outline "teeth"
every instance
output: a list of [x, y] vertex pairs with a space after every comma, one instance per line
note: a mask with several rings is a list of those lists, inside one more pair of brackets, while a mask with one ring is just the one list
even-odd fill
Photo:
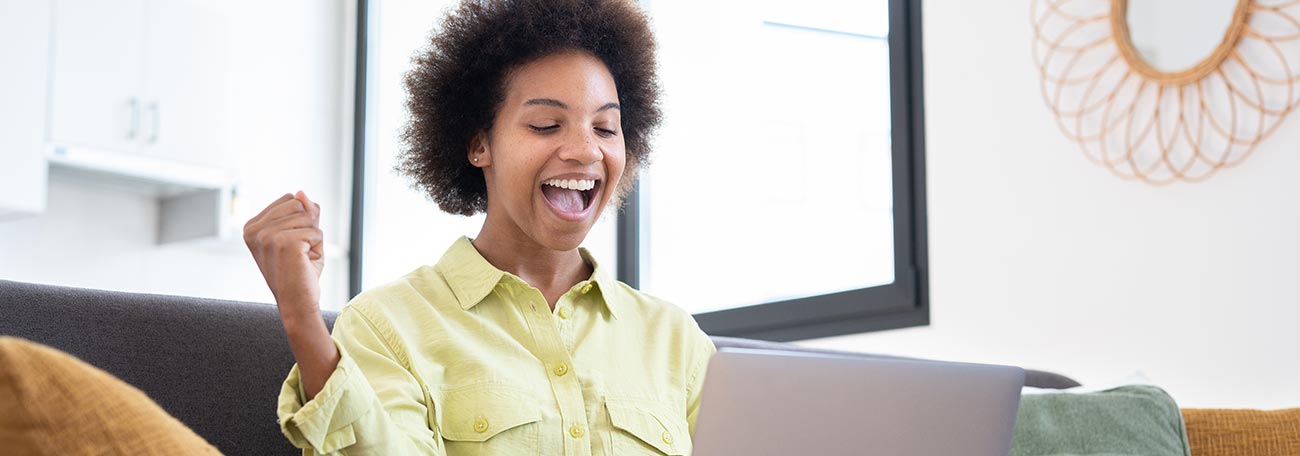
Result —
[[552, 179], [544, 182], [543, 184], [566, 189], [585, 191], [593, 189], [595, 185], [595, 180], [578, 180], [570, 179], [566, 180], [562, 179]]

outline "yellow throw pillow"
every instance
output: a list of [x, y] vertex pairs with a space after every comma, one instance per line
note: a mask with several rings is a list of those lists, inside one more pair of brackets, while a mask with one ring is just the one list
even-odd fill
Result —
[[19, 338], [0, 337], [0, 448], [5, 455], [219, 455], [218, 450], [158, 406], [142, 392], [107, 373], [63, 352]]
[[1283, 456], [1300, 455], [1300, 408], [1267, 411], [1243, 409], [1182, 409], [1192, 456]]

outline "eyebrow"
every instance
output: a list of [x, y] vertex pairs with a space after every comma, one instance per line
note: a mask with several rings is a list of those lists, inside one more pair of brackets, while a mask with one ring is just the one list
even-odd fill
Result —
[[[531, 99], [525, 102], [524, 105], [538, 105], [555, 107], [566, 110], [570, 108], [568, 105], [558, 100], [547, 98], [538, 98], [536, 99]], [[614, 102], [609, 102], [602, 106], [595, 111], [598, 113], [610, 109], [617, 109], [621, 111], [621, 108], [619, 104]]]

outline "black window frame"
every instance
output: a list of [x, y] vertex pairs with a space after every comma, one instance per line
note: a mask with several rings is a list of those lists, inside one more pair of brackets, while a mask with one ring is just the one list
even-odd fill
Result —
[[[701, 328], [709, 335], [739, 337], [777, 341], [790, 341], [925, 325], [929, 324], [928, 273], [921, 12], [921, 0], [889, 0], [889, 36], [894, 234], [894, 283], [878, 286], [702, 313], [694, 315]], [[363, 238], [366, 88], [369, 0], [358, 0], [356, 39], [357, 46], [352, 184], [352, 200], [349, 285], [352, 297], [360, 292]], [[641, 266], [640, 249], [640, 193], [633, 191], [617, 218], [617, 277], [634, 288], [639, 286]]]

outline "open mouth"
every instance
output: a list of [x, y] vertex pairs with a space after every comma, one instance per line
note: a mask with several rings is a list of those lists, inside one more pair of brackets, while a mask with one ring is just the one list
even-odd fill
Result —
[[591, 207], [600, 188], [601, 181], [597, 179], [551, 179], [543, 182], [541, 189], [544, 197], [550, 206], [562, 215], [575, 216], [580, 216]]

